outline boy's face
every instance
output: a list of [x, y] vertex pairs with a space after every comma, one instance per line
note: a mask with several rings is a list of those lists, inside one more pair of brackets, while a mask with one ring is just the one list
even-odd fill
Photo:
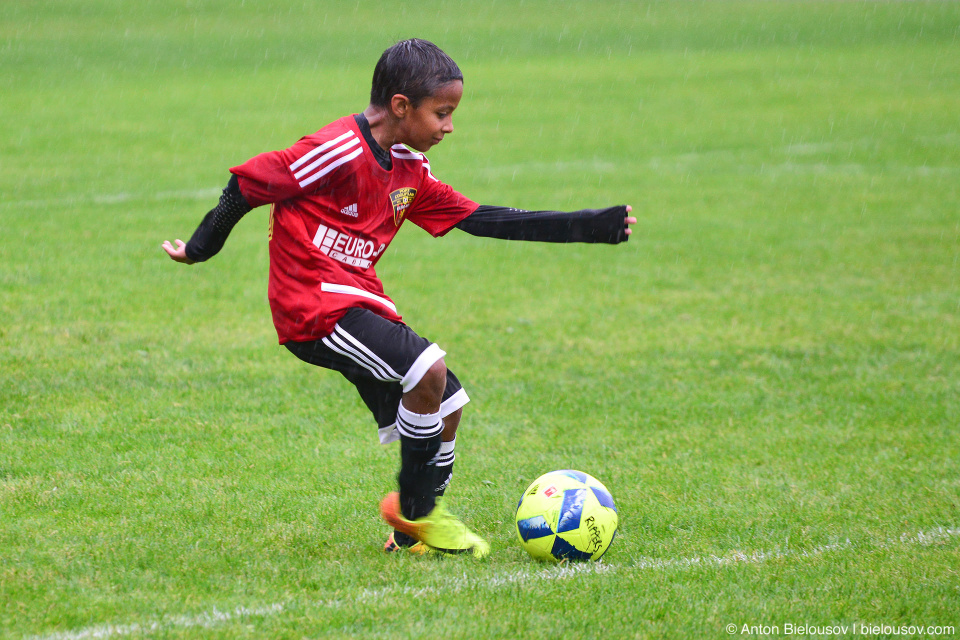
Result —
[[442, 86], [433, 94], [423, 99], [417, 107], [410, 107], [401, 122], [401, 130], [400, 141], [421, 152], [425, 152], [441, 141], [445, 135], [453, 132], [452, 115], [463, 95], [463, 83], [457, 79]]

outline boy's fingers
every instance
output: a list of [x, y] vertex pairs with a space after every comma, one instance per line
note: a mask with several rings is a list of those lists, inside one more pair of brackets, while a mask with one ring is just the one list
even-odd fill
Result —
[[175, 247], [168, 241], [164, 241], [162, 247], [169, 256], [175, 260], [180, 261], [185, 261], [186, 257], [185, 248], [185, 244], [181, 239], [175, 240], [177, 246]]

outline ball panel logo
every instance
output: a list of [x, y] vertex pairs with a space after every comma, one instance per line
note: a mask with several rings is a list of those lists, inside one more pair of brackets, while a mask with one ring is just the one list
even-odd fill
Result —
[[588, 533], [588, 544], [589, 544], [593, 554], [599, 552], [603, 544], [603, 537], [599, 526], [597, 525], [596, 520], [593, 516], [587, 517], [582, 525], [582, 529], [585, 527]]
[[417, 189], [410, 187], [405, 187], [396, 190], [390, 193], [390, 198], [393, 209], [395, 226], [399, 227], [405, 215], [406, 211], [413, 202], [417, 192]]

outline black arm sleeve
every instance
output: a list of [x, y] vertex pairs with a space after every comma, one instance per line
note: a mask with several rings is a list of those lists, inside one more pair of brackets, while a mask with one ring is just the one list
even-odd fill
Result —
[[214, 256], [220, 251], [233, 227], [251, 208], [242, 194], [240, 190], [237, 176], [232, 175], [228, 184], [223, 190], [218, 205], [208, 212], [186, 246], [186, 256], [195, 262], [202, 262]]
[[617, 244], [630, 238], [626, 232], [626, 206], [622, 205], [601, 209], [588, 209], [570, 212], [546, 211], [531, 211], [493, 206], [482, 205], [474, 212], [455, 226], [471, 235], [502, 239], [565, 243], [572, 242]]

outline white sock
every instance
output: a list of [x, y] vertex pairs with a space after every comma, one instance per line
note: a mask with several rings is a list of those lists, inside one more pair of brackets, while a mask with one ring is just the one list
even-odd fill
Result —
[[420, 414], [412, 412], [405, 408], [401, 401], [398, 409], [397, 420], [397, 428], [400, 434], [407, 437], [417, 439], [426, 439], [434, 437], [441, 433], [443, 429], [443, 423], [439, 412], [428, 414]]
[[431, 463], [439, 467], [448, 466], [452, 465], [456, 458], [454, 450], [455, 449], [456, 437], [452, 441], [442, 441], [440, 448], [436, 456], [432, 459]]

